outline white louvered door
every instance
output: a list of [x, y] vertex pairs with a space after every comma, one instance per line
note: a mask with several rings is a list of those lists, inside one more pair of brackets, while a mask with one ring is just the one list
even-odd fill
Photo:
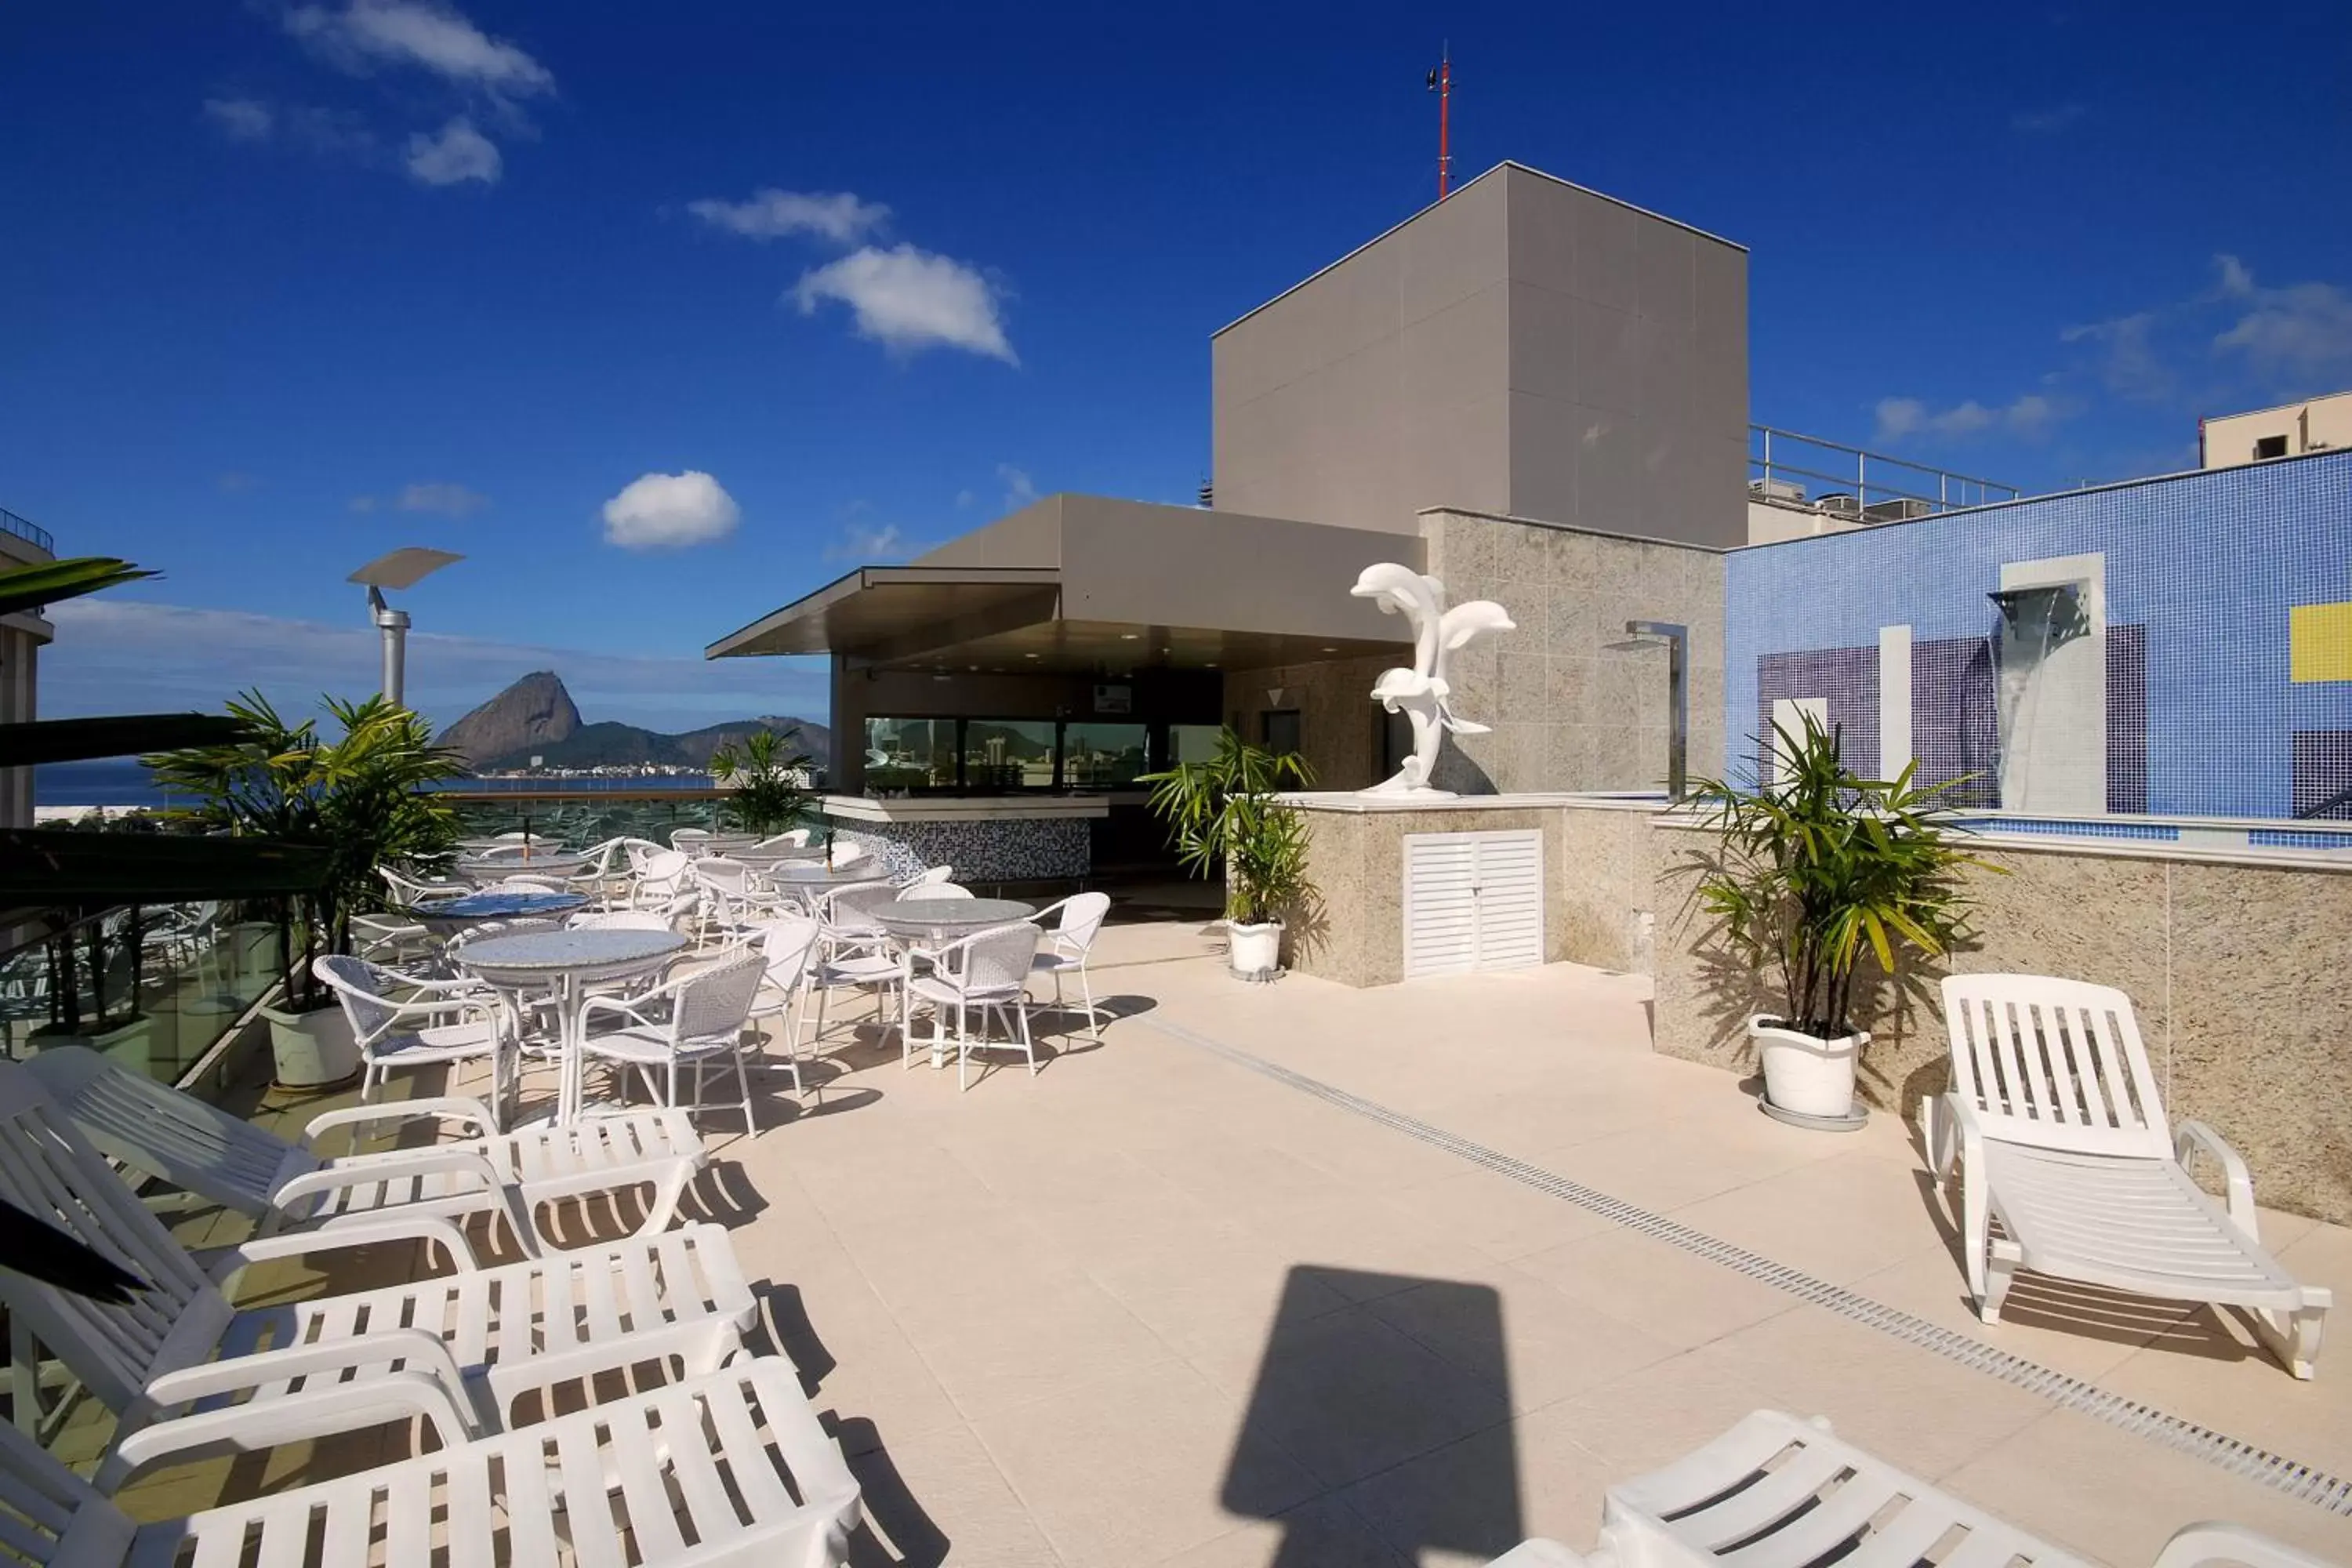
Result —
[[1406, 836], [1403, 842], [1403, 940], [1405, 977], [1537, 965], [1543, 961], [1542, 853], [1539, 829]]

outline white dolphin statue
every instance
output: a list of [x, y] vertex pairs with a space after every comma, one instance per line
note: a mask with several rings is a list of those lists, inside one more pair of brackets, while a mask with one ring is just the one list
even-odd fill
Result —
[[1413, 626], [1415, 651], [1413, 668], [1394, 668], [1382, 672], [1370, 694], [1387, 711], [1405, 713], [1412, 730], [1414, 751], [1392, 777], [1362, 793], [1443, 796], [1452, 793], [1433, 788], [1429, 781], [1444, 731], [1470, 735], [1486, 732], [1489, 727], [1464, 719], [1452, 709], [1447, 658], [1486, 635], [1517, 629], [1502, 605], [1480, 599], [1445, 609], [1444, 585], [1438, 580], [1396, 563], [1380, 563], [1363, 570], [1350, 595], [1373, 599], [1384, 613], [1402, 614]]

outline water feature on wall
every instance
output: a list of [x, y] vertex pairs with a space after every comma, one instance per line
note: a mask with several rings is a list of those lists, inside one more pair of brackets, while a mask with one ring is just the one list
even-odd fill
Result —
[[2035, 814], [2097, 813], [2106, 809], [2106, 679], [2102, 560], [2095, 555], [2006, 563], [2000, 569], [2000, 588], [1988, 595], [2000, 615], [1990, 641], [1994, 665], [2000, 802], [2004, 810]]

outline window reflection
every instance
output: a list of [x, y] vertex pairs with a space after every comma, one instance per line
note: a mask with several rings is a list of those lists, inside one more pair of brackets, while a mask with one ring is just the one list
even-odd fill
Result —
[[1054, 787], [1055, 725], [1052, 721], [1027, 721], [971, 719], [964, 721], [963, 755], [965, 789], [975, 792], [1028, 789], [1049, 789]]
[[868, 718], [866, 723], [866, 780], [868, 789], [954, 788], [956, 784], [955, 720]]
[[1108, 789], [1125, 787], [1147, 769], [1146, 756], [1148, 729], [1142, 724], [1105, 723], [1069, 723], [1064, 732], [1064, 781], [1070, 789]]

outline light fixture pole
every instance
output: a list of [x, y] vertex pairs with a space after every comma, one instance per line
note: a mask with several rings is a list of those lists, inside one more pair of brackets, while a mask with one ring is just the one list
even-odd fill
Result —
[[433, 572], [465, 558], [459, 554], [422, 547], [404, 547], [380, 557], [351, 574], [347, 581], [366, 585], [373, 623], [382, 635], [381, 693], [394, 706], [404, 706], [404, 645], [411, 619], [407, 612], [389, 606], [383, 596], [383, 589], [406, 590]]
[[1667, 791], [1671, 803], [1679, 804], [1685, 796], [1688, 724], [1688, 701], [1686, 659], [1688, 628], [1681, 624], [1638, 619], [1626, 622], [1627, 634], [1639, 637], [1660, 637], [1668, 644], [1670, 715]]

